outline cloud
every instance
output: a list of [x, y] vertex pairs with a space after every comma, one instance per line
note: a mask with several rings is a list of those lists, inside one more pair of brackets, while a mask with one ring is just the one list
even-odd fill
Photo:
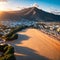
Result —
[[9, 0], [0, 0], [0, 2], [7, 2]]
[[39, 6], [36, 2], [35, 4], [34, 2], [33, 7], [39, 7]]

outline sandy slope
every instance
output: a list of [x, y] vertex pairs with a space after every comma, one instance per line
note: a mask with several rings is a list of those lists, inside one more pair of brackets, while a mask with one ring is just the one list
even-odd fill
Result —
[[7, 42], [9, 43], [15, 47], [15, 53], [17, 60], [21, 60], [19, 59], [24, 60], [50, 60], [48, 59], [53, 60], [60, 60], [60, 41], [56, 40], [57, 39], [52, 38], [49, 36], [45, 34], [38, 30], [34, 29], [27, 29], [27, 30], [20, 32], [18, 32], [19, 36], [20, 37], [16, 40], [12, 42]]

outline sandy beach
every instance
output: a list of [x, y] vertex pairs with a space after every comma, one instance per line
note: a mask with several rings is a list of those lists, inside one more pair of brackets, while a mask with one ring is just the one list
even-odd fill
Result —
[[60, 60], [60, 41], [54, 38], [52, 38], [48, 35], [36, 29], [30, 29], [32, 28], [28, 29], [27, 29], [23, 31], [21, 31], [17, 33], [18, 35], [18, 39], [11, 42], [6, 42], [12, 45], [12, 47], [13, 45], [15, 49], [15, 53], [14, 53], [16, 57], [17, 60]]

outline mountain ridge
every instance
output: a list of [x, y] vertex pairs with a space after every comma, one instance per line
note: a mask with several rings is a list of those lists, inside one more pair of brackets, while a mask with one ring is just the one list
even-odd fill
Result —
[[[48, 21], [46, 22], [52, 21], [56, 21], [60, 22], [60, 15], [55, 15], [51, 13], [44, 11], [35, 7], [29, 7], [31, 8], [26, 8], [18, 11], [14, 11], [4, 12], [1, 14], [0, 15], [0, 20], [9, 20], [7, 19], [12, 20], [21, 20], [23, 18], [28, 20], [41, 21]], [[2, 15], [2, 16], [1, 17], [1, 15]]]

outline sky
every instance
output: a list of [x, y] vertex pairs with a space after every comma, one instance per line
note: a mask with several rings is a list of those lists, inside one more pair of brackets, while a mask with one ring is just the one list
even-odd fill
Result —
[[47, 11], [51, 11], [55, 10], [56, 11], [60, 11], [60, 0], [0, 0], [0, 10], [17, 10], [29, 7], [31, 7], [35, 6], [39, 8], [40, 9]]

